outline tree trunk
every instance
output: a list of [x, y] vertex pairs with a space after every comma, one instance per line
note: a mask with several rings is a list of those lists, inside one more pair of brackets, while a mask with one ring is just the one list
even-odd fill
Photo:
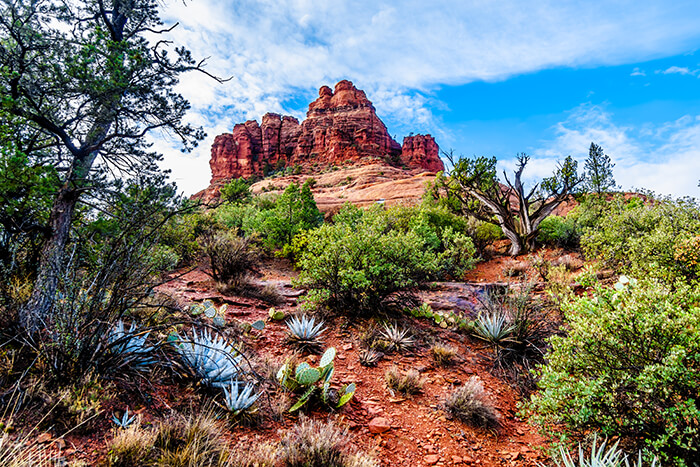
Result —
[[508, 252], [510, 256], [514, 257], [520, 254], [523, 248], [523, 245], [520, 237], [516, 231], [506, 228], [502, 224], [501, 226], [504, 234], [508, 239], [512, 243]]
[[75, 207], [79, 197], [79, 192], [70, 188], [65, 184], [58, 193], [50, 214], [49, 223], [51, 232], [43, 247], [38, 267], [38, 273], [31, 296], [27, 304], [19, 312], [20, 323], [31, 335], [50, 324], [53, 305], [60, 276], [63, 272], [65, 247], [69, 237]]

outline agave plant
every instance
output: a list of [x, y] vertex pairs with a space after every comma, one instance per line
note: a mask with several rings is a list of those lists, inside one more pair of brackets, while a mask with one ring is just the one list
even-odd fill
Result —
[[474, 336], [488, 343], [497, 347], [505, 343], [510, 341], [510, 337], [515, 328], [507, 319], [504, 313], [491, 313], [487, 314], [479, 314], [474, 323]]
[[415, 339], [409, 335], [408, 330], [400, 327], [396, 324], [389, 325], [384, 323], [384, 328], [381, 332], [381, 336], [387, 342], [387, 350], [392, 351], [392, 350], [403, 351], [410, 349], [415, 343]]
[[241, 371], [240, 363], [242, 358], [230, 343], [217, 334], [213, 336], [207, 328], [198, 332], [195, 328], [192, 332], [192, 337], [176, 334], [175, 347], [188, 369], [205, 384], [212, 387], [224, 388], [232, 379], [236, 379]]
[[125, 429], [135, 421], [137, 417], [136, 415], [129, 417], [129, 409], [127, 408], [120, 419], [115, 415], [113, 413], [112, 420], [117, 427]]
[[254, 395], [254, 385], [250, 383], [244, 383], [240, 381], [231, 380], [228, 387], [223, 387], [225, 407], [236, 416], [249, 409], [257, 400], [262, 395], [262, 391]]
[[289, 330], [288, 337], [290, 342], [300, 349], [317, 350], [321, 344], [320, 337], [325, 329], [322, 319], [317, 324], [314, 317], [309, 318], [305, 314], [300, 317], [292, 316], [286, 323]]
[[383, 358], [384, 354], [378, 351], [371, 348], [363, 349], [359, 354], [359, 363], [364, 366], [369, 367], [376, 366], [379, 361]]
[[[597, 447], [597, 438], [594, 438], [590, 456], [586, 456], [580, 444], [578, 450], [578, 462], [566, 451], [560, 446], [561, 462], [555, 461], [558, 467], [643, 467], [643, 461], [641, 451], [639, 454], [637, 461], [630, 464], [628, 456], [618, 449], [619, 442], [617, 442], [606, 450], [606, 440]], [[655, 467], [658, 463], [656, 458], [651, 462], [651, 467]]]
[[139, 332], [136, 325], [132, 323], [129, 329], [125, 330], [124, 322], [120, 320], [110, 331], [107, 337], [109, 351], [120, 357], [127, 363], [137, 368], [143, 367], [156, 362], [157, 360], [153, 355], [155, 348], [152, 346], [147, 346], [146, 341], [150, 333], [145, 333]]

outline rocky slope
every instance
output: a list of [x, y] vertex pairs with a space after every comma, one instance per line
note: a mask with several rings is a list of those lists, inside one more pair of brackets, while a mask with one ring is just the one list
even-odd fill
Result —
[[358, 89], [349, 81], [343, 80], [336, 84], [334, 90], [327, 86], [321, 87], [318, 98], [310, 104], [306, 119], [301, 123], [293, 117], [269, 113], [264, 116], [260, 124], [253, 120], [235, 125], [232, 132], [217, 136], [212, 146], [210, 164], [212, 172], [211, 185], [205, 190], [195, 195], [207, 201], [217, 198], [219, 188], [229, 180], [240, 177], [261, 177], [276, 169], [294, 167], [299, 173], [314, 174], [330, 167], [378, 164], [403, 169], [403, 173], [394, 173], [399, 178], [408, 178], [423, 172], [436, 172], [444, 169], [439, 153], [439, 147], [431, 135], [417, 135], [404, 138], [403, 145], [399, 145], [391, 136], [363, 91]]

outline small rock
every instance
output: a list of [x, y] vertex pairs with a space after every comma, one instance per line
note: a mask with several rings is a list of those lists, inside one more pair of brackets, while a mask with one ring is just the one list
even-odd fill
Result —
[[61, 450], [65, 449], [66, 445], [65, 439], [59, 438], [57, 439], [56, 439], [54, 443], [56, 447], [60, 450]]
[[433, 465], [437, 463], [440, 459], [439, 455], [431, 454], [433, 455], [428, 455], [424, 457], [424, 462], [428, 465]]
[[462, 463], [462, 457], [454, 455], [452, 457], [452, 461], [454, 464], [458, 464]]
[[41, 433], [41, 434], [37, 436], [36, 441], [39, 444], [44, 444], [48, 443], [52, 440], [52, 436], [48, 433]]
[[353, 346], [352, 342], [347, 344], [343, 345], [342, 348], [345, 352], [346, 351], [352, 350]]
[[388, 431], [391, 427], [390, 422], [386, 418], [380, 417], [375, 417], [369, 422], [368, 426], [370, 433], [377, 434], [382, 433]]

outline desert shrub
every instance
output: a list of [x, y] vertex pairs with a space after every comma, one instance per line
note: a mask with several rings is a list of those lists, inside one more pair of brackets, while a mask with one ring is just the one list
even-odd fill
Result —
[[524, 261], [519, 261], [512, 259], [507, 259], [503, 264], [502, 270], [502, 274], [507, 277], [518, 277], [523, 276], [527, 273], [528, 263]]
[[453, 391], [446, 399], [444, 403], [444, 409], [451, 416], [465, 423], [482, 428], [497, 428], [500, 424], [499, 416], [493, 405], [489, 400], [481, 382], [476, 377], [472, 376], [467, 382]]
[[[158, 185], [157, 181], [147, 177], [126, 186], [116, 183], [115, 191], [99, 201], [100, 213], [89, 224], [82, 226], [77, 233], [83, 240], [72, 245], [72, 253], [67, 259], [57, 280], [57, 291], [52, 304], [51, 321], [36, 342], [39, 358], [47, 372], [60, 383], [75, 381], [96, 370], [100, 374], [124, 374], [125, 366], [116, 363], [111, 352], [104, 352], [110, 331], [121, 318], [137, 312], [150, 298], [162, 271], [157, 269], [153, 255], [157, 250], [160, 228], [173, 214], [173, 186]], [[153, 299], [148, 306], [159, 307]]]
[[560, 437], [581, 435], [592, 430], [599, 431], [608, 436], [619, 436], [625, 445], [658, 454], [665, 465], [689, 465], [682, 460], [698, 458], [700, 407], [697, 396], [700, 391], [700, 381], [697, 377], [700, 366], [700, 310], [700, 291], [684, 287], [672, 291], [651, 281], [638, 284], [623, 277], [614, 289], [598, 288], [593, 297], [584, 297], [571, 301], [564, 308], [569, 327], [567, 336], [555, 336], [550, 339], [552, 349], [548, 355], [546, 364], [539, 369], [541, 391], [533, 397], [529, 407], [534, 421], [540, 424], [545, 431]]
[[225, 185], [220, 190], [221, 199], [226, 202], [240, 202], [247, 201], [251, 196], [250, 187], [252, 183], [244, 178], [240, 177], [231, 180]]
[[652, 277], [670, 284], [675, 281], [689, 279], [682, 264], [677, 261], [674, 253], [690, 238], [696, 235], [700, 228], [700, 211], [695, 201], [686, 199], [674, 200], [667, 199], [645, 204], [617, 197], [608, 204], [608, 210], [599, 218], [594, 226], [584, 230], [581, 241], [583, 249], [588, 257], [601, 259], [609, 266], [639, 277]]
[[302, 417], [300, 422], [285, 433], [281, 439], [280, 452], [280, 461], [284, 467], [367, 467], [378, 466], [376, 462], [359, 452], [352, 452], [350, 438], [346, 430], [341, 429], [335, 425], [333, 421], [322, 422]]
[[410, 369], [406, 372], [400, 372], [397, 367], [393, 366], [385, 373], [385, 379], [388, 387], [391, 389], [407, 395], [411, 395], [420, 393], [424, 384], [419, 372], [414, 369]]
[[434, 344], [431, 349], [431, 354], [437, 365], [442, 366], [448, 366], [452, 364], [457, 353], [457, 349], [451, 345], [439, 344]]
[[222, 423], [211, 409], [205, 408], [200, 413], [187, 416], [176, 415], [158, 425], [155, 431], [153, 439], [153, 444], [157, 466], [168, 467], [202, 466], [204, 467], [223, 466], [228, 455], [227, 450], [227, 444], [224, 437], [225, 429]]
[[538, 242], [549, 246], [563, 248], [574, 249], [579, 246], [580, 234], [575, 222], [575, 217], [565, 217], [552, 215], [544, 219], [540, 224], [537, 239]]
[[131, 467], [140, 465], [144, 465], [146, 461], [150, 456], [154, 443], [154, 436], [153, 432], [145, 430], [138, 424], [134, 424], [126, 429], [116, 431], [114, 437], [108, 444], [108, 450], [106, 462], [110, 467]]
[[387, 218], [390, 228], [402, 232], [413, 232], [423, 240], [425, 248], [430, 249], [438, 255], [440, 277], [460, 278], [466, 271], [474, 267], [476, 250], [473, 241], [467, 234], [468, 224], [464, 217], [456, 215], [444, 207], [425, 202], [420, 205], [412, 207], [404, 206], [397, 206], [389, 208], [386, 213]]
[[[373, 311], [381, 310], [398, 301], [403, 305], [416, 301], [409, 292], [436, 275], [439, 268], [436, 254], [424, 248], [424, 241], [416, 233], [391, 230], [387, 218], [379, 207], [364, 211], [348, 205], [336, 216], [334, 224], [327, 224], [309, 233], [309, 244], [297, 263], [301, 270], [296, 285], [310, 289], [307, 302], [340, 310]], [[406, 293], [402, 297], [398, 293]]]
[[495, 224], [478, 220], [474, 218], [469, 218], [467, 232], [472, 239], [477, 250], [482, 257], [487, 256], [487, 247], [493, 244], [497, 240], [505, 238], [501, 227]]
[[170, 249], [177, 255], [178, 261], [178, 265], [190, 264], [198, 258], [202, 252], [201, 247], [197, 239], [202, 235], [213, 228], [215, 221], [211, 216], [203, 214], [196, 206], [190, 206], [188, 202], [179, 208], [181, 213], [174, 216], [165, 223], [160, 232], [160, 236], [159, 245]]
[[259, 262], [259, 255], [253, 246], [250, 237], [240, 237], [235, 230], [226, 232], [211, 232], [201, 237], [200, 242], [205, 253], [209, 257], [212, 277], [223, 286], [230, 286], [243, 278], [252, 271]]
[[309, 179], [300, 188], [296, 183], [291, 183], [280, 196], [276, 198], [271, 206], [260, 206], [254, 210], [248, 210], [248, 215], [241, 220], [241, 227], [248, 236], [254, 233], [259, 234], [264, 246], [270, 250], [281, 248], [291, 243], [294, 236], [300, 232], [318, 227], [323, 221], [323, 216], [318, 209], [314, 200], [311, 188], [314, 184], [313, 179]]

